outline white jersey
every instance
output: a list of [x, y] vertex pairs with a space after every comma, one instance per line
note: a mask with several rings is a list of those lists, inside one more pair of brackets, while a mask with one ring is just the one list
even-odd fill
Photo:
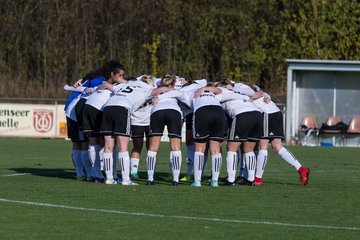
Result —
[[182, 84], [181, 78], [177, 77], [176, 79], [174, 88], [177, 90], [180, 90], [183, 86], [183, 82]]
[[194, 111], [204, 106], [213, 105], [221, 106], [221, 103], [228, 101], [240, 100], [245, 101], [249, 101], [250, 97], [227, 89], [222, 92], [222, 93], [215, 95], [214, 93], [210, 92], [203, 92], [200, 96], [200, 97], [194, 99], [193, 101], [194, 107]]
[[222, 91], [222, 93], [216, 95], [216, 97], [219, 101], [221, 103], [228, 101], [237, 100], [241, 100], [245, 102], [250, 101], [251, 103], [251, 97], [248, 96], [240, 93], [239, 92], [227, 89], [220, 88]]
[[[261, 112], [261, 111], [252, 101], [240, 100], [227, 100], [229, 101], [224, 101], [222, 104], [222, 106], [227, 114], [232, 118], [235, 118], [238, 114], [246, 112], [257, 111]], [[223, 92], [223, 94], [226, 94], [233, 91], [231, 91], [225, 88], [221, 88]], [[224, 96], [228, 96], [230, 95], [226, 95]]]
[[204, 106], [214, 105], [219, 106], [221, 106], [219, 101], [215, 94], [212, 92], [203, 92], [199, 97], [195, 98], [194, 97], [192, 103], [193, 101], [194, 112], [198, 109]]
[[[271, 101], [268, 103], [264, 102], [264, 97], [271, 97], [266, 93], [264, 92], [262, 97], [253, 101], [255, 105], [257, 105], [259, 109], [261, 109], [262, 112], [269, 113], [274, 113], [280, 111], [280, 110], [276, 105], [275, 103]], [[246, 95], [251, 96], [252, 96], [255, 94], [255, 90], [252, 89], [252, 88], [245, 84], [241, 83], [236, 83], [234, 87], [234, 90]]]
[[184, 92], [189, 101], [188, 104], [182, 104], [180, 103], [181, 110], [183, 111], [183, 115], [184, 117], [192, 113], [194, 110], [193, 100], [194, 94], [199, 88], [206, 86], [207, 81], [205, 79], [205, 82], [195, 83], [185, 86], [184, 86], [178, 91]]
[[[104, 104], [108, 101], [110, 97], [114, 95], [115, 94], [111, 91], [107, 89], [102, 89], [104, 90], [97, 90], [90, 95], [85, 104], [90, 105], [99, 110], [102, 111], [103, 109]], [[122, 84], [116, 84], [118, 85], [113, 85], [115, 91], [120, 88]]]
[[200, 87], [205, 87], [207, 84], [208, 83], [206, 79], [201, 79], [199, 80], [193, 80], [198, 84], [202, 86]]
[[252, 97], [255, 93], [255, 91], [249, 86], [245, 84], [241, 83], [235, 83], [234, 86], [234, 91], [238, 92], [245, 95]]
[[174, 89], [159, 95], [158, 94], [158, 99], [159, 99], [158, 103], [153, 106], [151, 113], [154, 113], [155, 111], [168, 109], [172, 109], [177, 111], [181, 113], [182, 117], [183, 115], [179, 105], [178, 104], [178, 100], [184, 103], [190, 107], [190, 101], [188, 96], [183, 92]]
[[277, 112], [281, 111], [276, 105], [273, 101], [271, 101], [268, 103], [264, 102], [264, 97], [262, 97], [258, 99], [253, 101], [255, 105], [257, 105], [263, 112], [268, 113], [268, 114]]
[[160, 87], [161, 85], [161, 81], [162, 79], [161, 78], [153, 77], [154, 85], [156, 87]]
[[146, 101], [150, 99], [150, 97], [153, 87], [141, 81], [128, 81], [127, 83], [123, 84], [116, 89], [115, 94], [111, 97], [109, 99], [103, 107], [110, 106], [121, 106], [129, 109], [129, 113], [132, 113], [141, 107]]
[[132, 113], [131, 118], [131, 125], [140, 126], [148, 126], [150, 123], [150, 118], [151, 110], [153, 105], [147, 101], [137, 110]]
[[[176, 78], [175, 87], [173, 87], [177, 90], [178, 90], [182, 89], [184, 85], [182, 80], [185, 78], [177, 77]], [[200, 79], [198, 80], [194, 80], [195, 82], [203, 87], [206, 86], [207, 82], [207, 80], [205, 79]]]

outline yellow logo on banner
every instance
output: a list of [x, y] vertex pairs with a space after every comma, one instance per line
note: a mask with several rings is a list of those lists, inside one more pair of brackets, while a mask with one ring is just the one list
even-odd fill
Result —
[[59, 122], [59, 128], [58, 126], [59, 131], [58, 135], [62, 137], [67, 137], [67, 126], [66, 122]]

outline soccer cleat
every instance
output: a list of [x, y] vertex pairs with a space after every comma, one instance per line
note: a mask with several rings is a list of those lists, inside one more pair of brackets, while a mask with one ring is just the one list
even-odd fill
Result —
[[178, 186], [179, 184], [179, 182], [177, 181], [172, 181], [172, 185], [174, 186]]
[[191, 182], [191, 175], [185, 175], [184, 177], [180, 179], [180, 181], [185, 182]]
[[134, 182], [130, 180], [131, 181], [122, 181], [121, 185], [122, 184], [124, 186], [136, 186], [140, 184]]
[[243, 180], [245, 181], [240, 182], [239, 185], [246, 186], [255, 186], [255, 185], [254, 181], [250, 181], [246, 179]]
[[211, 180], [210, 186], [214, 187], [218, 187], [218, 180]]
[[240, 183], [245, 181], [246, 179], [246, 178], [242, 176], [238, 176], [235, 181], [236, 183], [240, 184]]
[[113, 179], [106, 179], [105, 184], [112, 185], [114, 185], [119, 184]]
[[254, 184], [255, 186], [259, 186], [262, 185], [262, 178], [255, 177]]
[[147, 180], [146, 183], [146, 185], [151, 186], [151, 185], [155, 185], [155, 182], [153, 181]]
[[120, 184], [124, 181], [120, 178], [118, 177], [114, 179], [116, 180], [115, 181]]
[[132, 173], [131, 174], [131, 178], [134, 179], [139, 179], [139, 175], [135, 172], [134, 172]]
[[104, 183], [104, 179], [99, 178], [95, 178], [94, 182], [96, 183], [100, 183], [100, 184]]
[[201, 187], [201, 181], [199, 180], [194, 180], [194, 182], [190, 185], [196, 187]]
[[302, 186], [306, 186], [308, 184], [310, 172], [310, 169], [305, 167], [300, 167], [298, 170], [298, 172], [300, 176], [300, 180], [302, 184]]
[[223, 184], [225, 186], [234, 186], [237, 184], [234, 182], [230, 182], [227, 180], [225, 180]]

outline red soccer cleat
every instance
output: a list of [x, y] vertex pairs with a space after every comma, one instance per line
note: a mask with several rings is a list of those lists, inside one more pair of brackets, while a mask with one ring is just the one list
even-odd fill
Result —
[[310, 173], [310, 169], [305, 167], [300, 167], [298, 171], [298, 172], [300, 176], [300, 180], [302, 184], [302, 186], [306, 186], [308, 183]]
[[262, 182], [262, 178], [255, 177], [254, 181], [254, 185], [257, 186], [259, 186], [263, 184]]

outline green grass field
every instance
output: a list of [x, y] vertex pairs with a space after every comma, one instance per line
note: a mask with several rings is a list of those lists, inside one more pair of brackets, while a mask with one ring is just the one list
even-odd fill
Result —
[[[146, 179], [141, 179], [138, 186], [104, 185], [74, 180], [75, 175], [70, 157], [71, 142], [62, 140], [30, 139], [16, 139], [0, 138], [0, 239], [165, 239], [169, 240], [176, 239], [255, 239], [360, 239], [360, 148], [304, 147], [288, 147], [304, 165], [311, 169], [309, 185], [303, 188], [298, 181], [298, 175], [294, 169], [280, 160], [278, 156], [271, 153], [264, 177], [264, 185], [256, 187], [237, 186], [233, 187], [220, 186], [216, 188], [204, 185], [200, 188], [194, 188], [182, 183], [179, 187], [173, 187], [170, 182], [162, 181], [158, 178], [157, 184], [153, 186], [144, 185]], [[158, 155], [158, 176], [164, 176], [168, 171], [168, 144], [164, 143]], [[144, 159], [140, 164], [141, 176], [146, 177]], [[222, 178], [226, 176], [224, 160]], [[210, 176], [209, 163], [205, 175]], [[186, 171], [183, 160], [182, 172]]]

